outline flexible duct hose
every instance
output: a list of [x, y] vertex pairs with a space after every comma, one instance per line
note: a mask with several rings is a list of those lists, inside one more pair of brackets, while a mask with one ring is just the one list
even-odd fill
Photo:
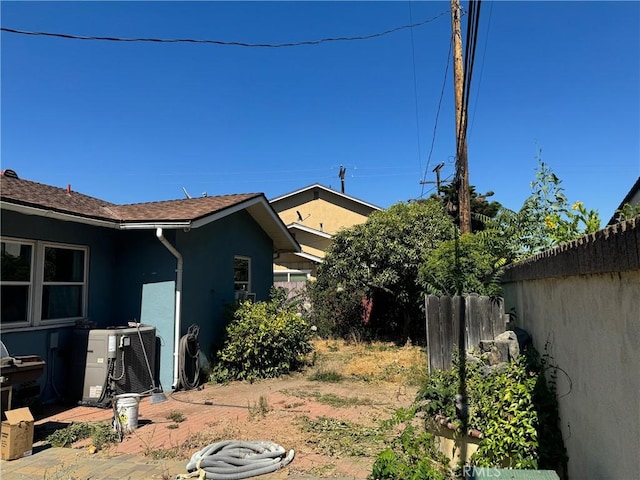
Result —
[[[183, 388], [187, 390], [195, 389], [199, 385], [200, 367], [200, 360], [199, 362], [200, 350], [197, 338], [199, 333], [199, 326], [194, 324], [188, 328], [187, 334], [181, 337], [179, 345], [178, 370], [178, 384], [175, 389]], [[190, 380], [187, 373], [187, 355], [193, 363], [193, 380]]]
[[274, 472], [290, 463], [294, 457], [294, 449], [287, 453], [283, 447], [272, 442], [258, 441], [247, 442], [243, 441], [230, 440], [211, 444], [193, 454], [186, 468], [189, 474], [180, 476], [177, 478], [194, 478], [216, 480], [238, 480]]

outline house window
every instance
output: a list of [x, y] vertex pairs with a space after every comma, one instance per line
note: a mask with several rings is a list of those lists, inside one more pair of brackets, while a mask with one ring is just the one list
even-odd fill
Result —
[[234, 290], [237, 291], [251, 292], [251, 277], [250, 272], [251, 268], [251, 260], [249, 257], [237, 256], [234, 259]]
[[42, 301], [42, 320], [49, 320], [82, 317], [83, 309], [83, 298], [85, 279], [85, 256], [83, 250], [50, 246], [44, 246], [44, 267]]
[[9, 324], [14, 325], [22, 323], [26, 324], [29, 320], [33, 278], [33, 244], [9, 241], [2, 241], [0, 246], [1, 256], [1, 321], [3, 325]]
[[23, 240], [3, 239], [1, 245], [2, 276], [1, 281], [2, 294], [1, 315], [2, 327], [37, 326], [52, 323], [64, 323], [84, 317], [86, 312], [87, 268], [88, 249], [84, 247]]

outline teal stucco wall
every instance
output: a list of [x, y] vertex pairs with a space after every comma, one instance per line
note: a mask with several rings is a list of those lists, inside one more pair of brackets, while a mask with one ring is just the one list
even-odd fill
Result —
[[[116, 245], [117, 231], [112, 229], [97, 227], [35, 216], [30, 216], [3, 210], [0, 218], [2, 236], [23, 239], [48, 241], [89, 247], [87, 317], [99, 327], [104, 327], [110, 324], [118, 305], [114, 300], [114, 293], [117, 280], [113, 266], [118, 263]], [[11, 355], [37, 355], [46, 361], [45, 370], [36, 383], [40, 386], [41, 398], [45, 401], [60, 399], [68, 400], [68, 392], [76, 386], [71, 384], [78, 379], [68, 373], [72, 370], [73, 356], [72, 327], [47, 326], [39, 329], [8, 331], [3, 327], [1, 334], [2, 341]], [[52, 334], [57, 337], [57, 349], [50, 348]], [[20, 391], [16, 391], [15, 401], [20, 401]]]
[[197, 324], [200, 328], [199, 341], [202, 352], [210, 358], [221, 345], [226, 324], [225, 310], [234, 300], [234, 256], [239, 255], [251, 258], [251, 287], [258, 300], [267, 300], [273, 279], [272, 266], [273, 242], [248, 213], [242, 211], [188, 232], [178, 231], [175, 246], [184, 256], [183, 296], [182, 305], [182, 331], [184, 335], [191, 324]]
[[[165, 389], [170, 389], [173, 375], [173, 343], [174, 293], [176, 277], [176, 259], [157, 238], [155, 230], [119, 230], [20, 214], [3, 210], [1, 218], [2, 236], [89, 246], [88, 317], [99, 328], [125, 325], [129, 321], [136, 320], [156, 326], [160, 342], [160, 378]], [[225, 308], [234, 302], [234, 255], [251, 257], [251, 288], [259, 300], [267, 300], [272, 282], [272, 240], [246, 211], [242, 211], [190, 231], [164, 230], [164, 236], [184, 256], [182, 307], [182, 336], [191, 324], [201, 327], [198, 339], [203, 353], [209, 360], [222, 342], [226, 319]], [[81, 376], [68, 373], [79, 370], [78, 360], [73, 343], [73, 326], [61, 327], [48, 326], [41, 328], [1, 332], [2, 340], [12, 355], [36, 354], [46, 360], [47, 366], [38, 382], [43, 402], [63, 399], [73, 401], [72, 393], [78, 390], [77, 382], [82, 382]], [[57, 336], [57, 349], [50, 349], [52, 334]]]

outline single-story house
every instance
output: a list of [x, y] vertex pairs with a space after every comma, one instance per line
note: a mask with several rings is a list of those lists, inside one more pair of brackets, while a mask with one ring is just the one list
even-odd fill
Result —
[[273, 284], [273, 260], [276, 256], [300, 252], [300, 246], [262, 193], [236, 194], [123, 205], [118, 205], [73, 191], [22, 179], [13, 170], [2, 171], [0, 188], [2, 276], [1, 338], [10, 355], [37, 355], [46, 360], [45, 372], [38, 381], [41, 400], [46, 402], [61, 397], [71, 400], [69, 392], [77, 390], [78, 375], [72, 373], [82, 369], [74, 352], [74, 330], [91, 328], [104, 329], [136, 322], [154, 326], [161, 343], [158, 378], [165, 390], [176, 386], [178, 342], [192, 324], [199, 326], [198, 340], [201, 350], [210, 357], [221, 343], [225, 325], [225, 309], [241, 295], [265, 301]]

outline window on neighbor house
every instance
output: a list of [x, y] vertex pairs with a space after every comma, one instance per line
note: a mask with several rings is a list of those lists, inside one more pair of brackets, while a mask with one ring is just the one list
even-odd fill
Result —
[[310, 277], [310, 271], [290, 270], [285, 270], [281, 271], [274, 271], [274, 282], [303, 282], [307, 281]]
[[1, 277], [2, 300], [0, 321], [3, 327], [36, 326], [50, 324], [68, 323], [84, 317], [86, 313], [87, 273], [86, 262], [88, 251], [86, 247], [56, 244], [47, 242], [12, 239], [3, 239], [1, 245], [2, 279]]
[[234, 290], [237, 291], [251, 292], [251, 277], [250, 273], [251, 261], [250, 257], [236, 256], [234, 259]]

